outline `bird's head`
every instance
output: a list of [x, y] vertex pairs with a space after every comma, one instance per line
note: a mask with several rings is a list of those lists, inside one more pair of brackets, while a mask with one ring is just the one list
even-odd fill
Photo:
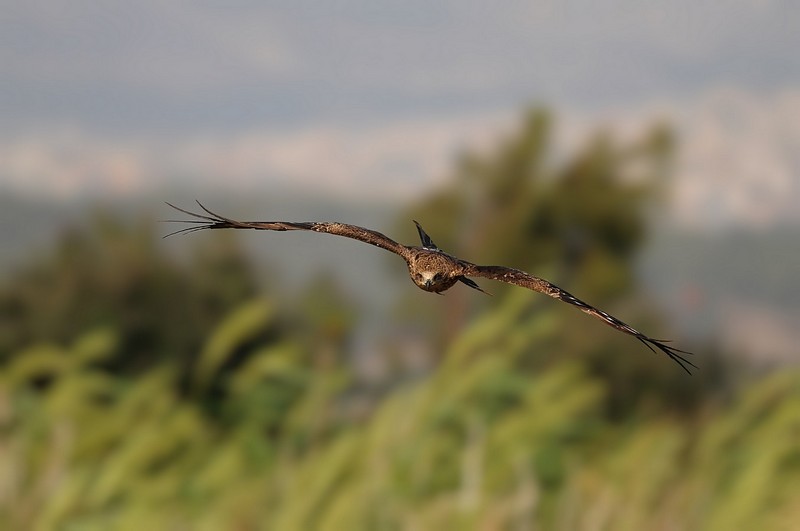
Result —
[[415, 253], [408, 262], [409, 273], [413, 281], [420, 289], [430, 292], [440, 293], [448, 289], [457, 281], [459, 271], [456, 259], [438, 250], [416, 248]]
[[425, 291], [438, 293], [450, 287], [454, 283], [449, 281], [445, 274], [441, 272], [429, 271], [422, 270], [411, 276], [417, 286]]

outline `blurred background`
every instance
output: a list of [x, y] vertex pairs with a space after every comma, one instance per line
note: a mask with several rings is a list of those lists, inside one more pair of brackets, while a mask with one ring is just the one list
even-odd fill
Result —
[[[800, 54], [800, 5], [786, 2], [514, 2], [495, 6], [477, 2], [205, 2], [183, 5], [148, 2], [4, 2], [0, 26], [0, 527], [4, 529], [531, 530], [800, 529], [800, 246]], [[662, 356], [568, 306], [525, 290], [479, 280], [492, 298], [458, 285], [439, 298], [416, 289], [399, 258], [354, 241], [309, 233], [204, 232], [161, 239], [177, 227], [156, 221], [177, 217], [162, 201], [192, 208], [195, 197], [222, 214], [252, 220], [335, 220], [374, 228], [406, 244], [418, 243], [412, 220], [417, 218], [441, 248], [474, 262], [507, 264], [542, 276], [654, 337], [670, 337], [700, 368], [690, 377]]]

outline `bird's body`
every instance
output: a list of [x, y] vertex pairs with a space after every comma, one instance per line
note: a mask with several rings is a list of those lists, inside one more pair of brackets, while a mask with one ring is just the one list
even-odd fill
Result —
[[463, 267], [458, 259], [442, 251], [415, 247], [411, 247], [406, 260], [411, 279], [418, 287], [426, 291], [436, 293], [442, 293], [457, 283], [463, 274]]
[[622, 332], [633, 336], [655, 353], [654, 347], [660, 350], [681, 366], [686, 372], [690, 372], [688, 366], [697, 367], [681, 354], [691, 354], [667, 345], [664, 340], [657, 340], [643, 334], [615, 317], [584, 302], [550, 282], [519, 270], [503, 266], [482, 266], [455, 257], [439, 249], [415, 220], [422, 246], [406, 246], [395, 241], [379, 232], [358, 226], [335, 222], [309, 222], [259, 221], [243, 222], [224, 217], [210, 211], [198, 202], [205, 214], [188, 211], [167, 203], [171, 207], [196, 219], [189, 220], [170, 220], [194, 225], [166, 235], [194, 232], [198, 230], [231, 228], [278, 231], [303, 230], [336, 235], [358, 240], [395, 253], [405, 260], [412, 280], [419, 288], [427, 292], [442, 293], [459, 282], [479, 291], [487, 293], [468, 277], [482, 277], [515, 285], [539, 292], [577, 307], [583, 312], [602, 320], [608, 325]]

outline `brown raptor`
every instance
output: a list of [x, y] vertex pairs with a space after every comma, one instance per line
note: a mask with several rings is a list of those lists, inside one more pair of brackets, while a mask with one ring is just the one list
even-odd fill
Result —
[[419, 224], [414, 220], [422, 243], [421, 247], [403, 245], [376, 231], [352, 225], [335, 222], [238, 221], [227, 218], [211, 211], [197, 201], [203, 213], [192, 212], [166, 202], [169, 206], [194, 218], [190, 220], [165, 220], [171, 222], [189, 223], [193, 225], [165, 235], [183, 234], [200, 230], [229, 228], [279, 231], [304, 230], [336, 235], [355, 239], [395, 253], [405, 260], [412, 280], [419, 288], [429, 292], [440, 293], [448, 289], [458, 282], [485, 293], [470, 277], [481, 277], [504, 282], [537, 291], [575, 306], [584, 312], [600, 319], [610, 326], [637, 339], [655, 353], [654, 346], [680, 365], [687, 373], [691, 374], [689, 367], [698, 368], [683, 355], [692, 354], [667, 345], [665, 340], [654, 339], [638, 331], [615, 317], [584, 302], [552, 283], [519, 270], [503, 266], [490, 266], [478, 265], [455, 257], [439, 249]]

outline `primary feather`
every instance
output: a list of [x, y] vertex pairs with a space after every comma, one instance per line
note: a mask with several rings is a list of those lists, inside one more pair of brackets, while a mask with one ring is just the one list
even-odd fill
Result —
[[689, 367], [698, 368], [692, 362], [683, 356], [691, 353], [666, 345], [667, 341], [654, 339], [642, 333], [615, 317], [586, 303], [568, 292], [546, 280], [534, 276], [519, 270], [502, 266], [482, 266], [469, 264], [464, 275], [482, 277], [508, 283], [536, 291], [575, 306], [585, 313], [600, 319], [608, 325], [622, 332], [635, 337], [655, 353], [654, 347], [667, 355], [682, 367], [687, 373], [691, 374]]

